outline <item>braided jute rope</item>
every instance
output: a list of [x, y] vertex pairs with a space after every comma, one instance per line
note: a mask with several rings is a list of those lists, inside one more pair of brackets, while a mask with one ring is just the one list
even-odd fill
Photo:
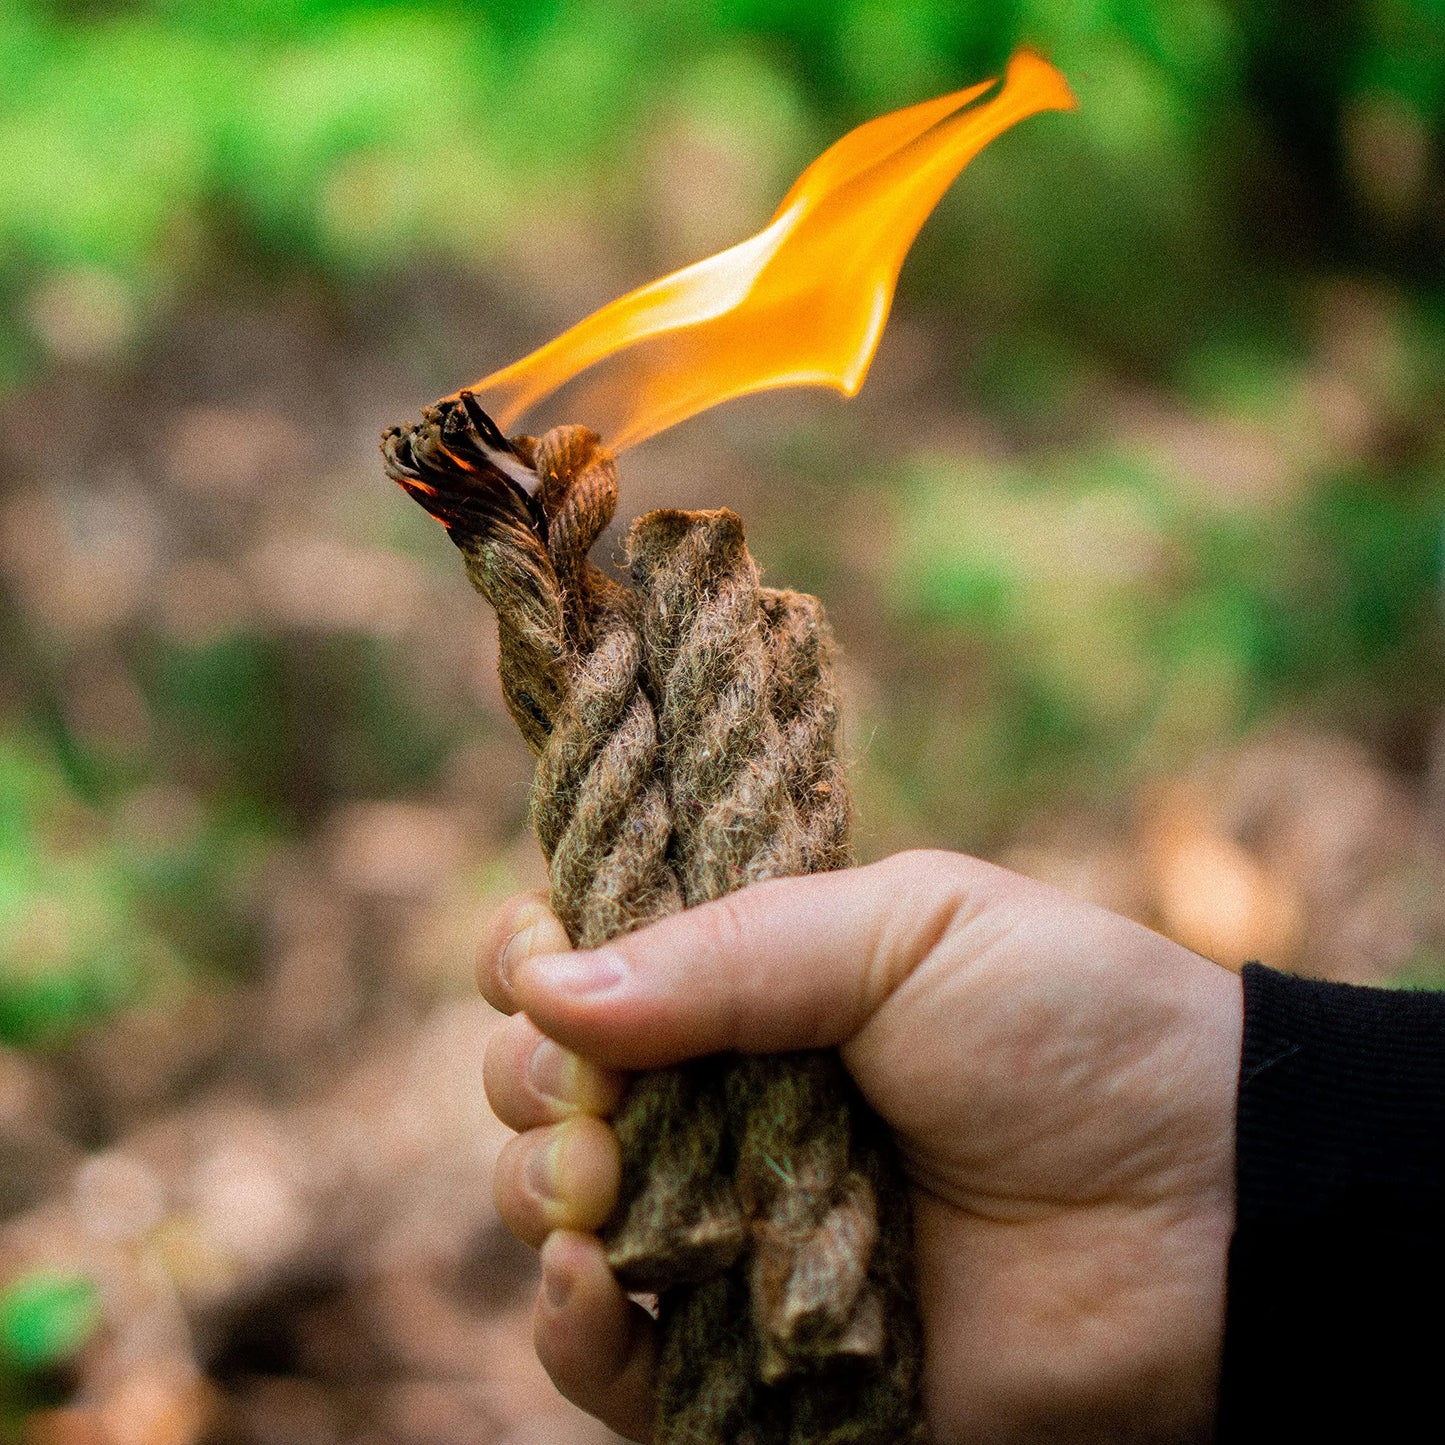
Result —
[[[836, 751], [837, 708], [829, 628], [815, 598], [762, 587], [734, 513], [655, 511], [635, 521], [625, 544], [632, 587], [610, 580], [586, 556], [617, 507], [616, 466], [591, 432], [574, 427], [506, 442], [466, 392], [382, 439], [387, 472], [446, 525], [471, 579], [498, 614], [502, 692], [537, 762], [532, 819], [549, 866], [552, 905], [575, 943], [589, 948], [680, 909], [767, 878], [847, 866], [850, 812], [846, 781]], [[624, 1155], [619, 1205], [603, 1231], [609, 1262], [626, 1289], [657, 1294], [662, 1339], [654, 1445], [923, 1445], [919, 1391], [923, 1347], [913, 1295], [910, 1213], [889, 1137], [829, 1050], [754, 1057], [722, 1055], [637, 1076], [614, 1122]], [[537, 475], [530, 494], [497, 465], [500, 445]]]

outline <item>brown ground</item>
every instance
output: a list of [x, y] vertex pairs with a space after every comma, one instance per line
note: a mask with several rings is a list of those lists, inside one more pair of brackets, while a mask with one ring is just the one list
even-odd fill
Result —
[[[257, 794], [284, 824], [236, 864], [227, 901], [254, 941], [241, 968], [181, 983], [50, 1052], [0, 1051], [0, 1276], [50, 1260], [90, 1270], [105, 1292], [105, 1326], [25, 1432], [26, 1445], [504, 1445], [566, 1445], [612, 1438], [555, 1397], [529, 1349], [533, 1260], [501, 1231], [490, 1202], [490, 1168], [503, 1137], [480, 1092], [480, 1055], [495, 1018], [469, 987], [476, 922], [499, 897], [543, 878], [524, 820], [529, 761], [506, 721], [494, 676], [491, 623], [440, 532], [380, 476], [376, 435], [533, 334], [488, 296], [421, 282], [355, 302], [266, 286], [188, 303], [156, 335], [65, 360], [0, 412], [0, 559], [18, 660], [0, 693], [10, 714], [49, 706], [126, 784], [89, 824], [124, 844], [194, 831], [223, 798]], [[827, 473], [916, 446], [962, 452], [1004, 444], [955, 397], [930, 401], [941, 338], [904, 316], [858, 403], [800, 394], [753, 401], [699, 420], [623, 459], [624, 506], [728, 504], [744, 514], [772, 580], [818, 587], [847, 649], [848, 731], [868, 857], [917, 843], [984, 846], [998, 860], [1135, 916], [1230, 965], [1253, 956], [1337, 978], [1398, 980], [1445, 939], [1445, 744], [1407, 763], [1324, 717], [1283, 715], [1123, 782], [1108, 803], [1077, 798], [1063, 778], [1056, 797], [981, 833], [970, 825], [967, 797], [911, 804], [876, 739], [899, 725], [897, 697], [930, 695], [941, 712], [967, 698], [970, 677], [960, 649], [911, 635], [882, 602], [895, 517], [878, 489], [828, 486]], [[277, 664], [278, 740], [235, 755], [158, 704], [147, 680], [166, 657], [240, 633], [266, 638]], [[1089, 426], [1147, 435], [1163, 450], [1244, 457], [1230, 475], [1271, 480], [1288, 461], [1222, 427], [1202, 437], [1164, 401], [1105, 392], [1091, 399]], [[372, 736], [355, 721], [376, 678], [388, 701]]]

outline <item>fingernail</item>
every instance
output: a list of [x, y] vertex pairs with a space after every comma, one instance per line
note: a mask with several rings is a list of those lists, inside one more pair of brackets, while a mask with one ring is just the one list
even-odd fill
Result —
[[543, 955], [530, 960], [528, 966], [529, 979], [537, 986], [546, 991], [575, 996], [585, 996], [608, 991], [622, 983], [628, 974], [622, 960], [615, 952], [601, 951]]
[[527, 1078], [538, 1095], [556, 1104], [569, 1106], [575, 1102], [578, 1061], [576, 1056], [550, 1039], [542, 1039], [534, 1050], [527, 1066]]
[[557, 1194], [557, 1183], [558, 1143], [554, 1140], [535, 1146], [525, 1164], [524, 1171], [528, 1187], [535, 1196], [543, 1200], [554, 1200]]
[[530, 907], [522, 912], [518, 920], [519, 926], [507, 939], [498, 957], [498, 974], [504, 985], [510, 987], [512, 976], [518, 964], [530, 956], [534, 947], [541, 909]]

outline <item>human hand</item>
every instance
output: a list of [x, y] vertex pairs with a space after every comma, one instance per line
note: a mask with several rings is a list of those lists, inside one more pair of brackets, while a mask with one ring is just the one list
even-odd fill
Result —
[[621, 1097], [624, 1073], [723, 1050], [764, 1052], [836, 1045], [865, 1097], [895, 1132], [914, 1194], [918, 1287], [926, 1340], [925, 1403], [937, 1445], [979, 1441], [1181, 1441], [1210, 1438], [1219, 1371], [1228, 1245], [1233, 1224], [1234, 1117], [1242, 1012], [1240, 981], [1226, 970], [1128, 920], [976, 859], [935, 852], [905, 854], [865, 868], [765, 883], [658, 923], [594, 952], [570, 953], [560, 924], [533, 898], [503, 908], [479, 954], [482, 993], [513, 1018], [492, 1037], [485, 1068], [489, 1098], [502, 1121], [523, 1132], [504, 1149], [496, 1173], [497, 1206], [510, 1229], [543, 1250], [543, 1286], [536, 1317], [537, 1351], [562, 1393], [624, 1434], [644, 1440], [652, 1417], [653, 1321], [617, 1288], [593, 1235], [616, 1198], [619, 1151], [603, 1119]]

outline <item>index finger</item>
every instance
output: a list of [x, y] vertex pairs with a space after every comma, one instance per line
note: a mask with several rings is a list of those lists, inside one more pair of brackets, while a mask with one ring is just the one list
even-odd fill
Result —
[[487, 922], [478, 948], [475, 967], [478, 986], [485, 1000], [501, 1012], [509, 1015], [520, 1011], [511, 987], [511, 978], [519, 962], [538, 954], [567, 952], [572, 945], [561, 923], [550, 909], [546, 895], [540, 892], [528, 892], [513, 896], [501, 905]]

